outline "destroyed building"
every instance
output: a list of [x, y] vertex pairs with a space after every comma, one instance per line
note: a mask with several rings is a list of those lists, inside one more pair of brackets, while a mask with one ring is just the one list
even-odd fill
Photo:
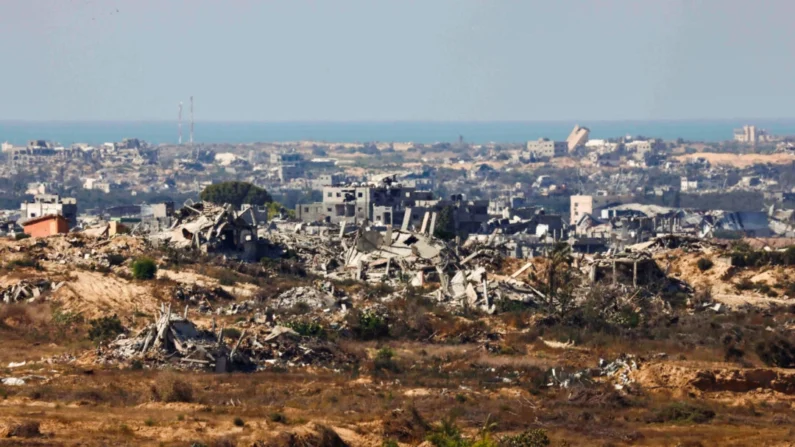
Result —
[[432, 193], [425, 191], [418, 191], [412, 187], [408, 187], [396, 182], [395, 177], [388, 177], [378, 183], [353, 183], [343, 186], [329, 186], [323, 187], [323, 199], [322, 203], [304, 204], [296, 205], [296, 217], [300, 220], [306, 222], [316, 222], [320, 221], [332, 223], [348, 222], [375, 221], [386, 225], [402, 221], [406, 208], [411, 206], [418, 200], [432, 199]]
[[175, 214], [173, 224], [167, 230], [150, 234], [150, 239], [161, 241], [175, 248], [196, 250], [209, 254], [217, 254], [249, 261], [257, 261], [263, 257], [267, 242], [259, 238], [257, 229], [260, 221], [249, 222], [241, 216], [251, 210], [235, 211], [231, 205], [221, 206], [206, 202], [200, 202], [192, 205], [186, 205]]

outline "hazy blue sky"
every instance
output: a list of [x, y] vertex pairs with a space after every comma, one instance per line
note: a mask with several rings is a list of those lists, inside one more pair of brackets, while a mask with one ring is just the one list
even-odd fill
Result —
[[0, 119], [43, 120], [124, 120], [175, 119], [178, 102], [195, 95], [197, 120], [576, 120], [795, 117], [795, 29], [790, 22], [795, 11], [794, 0], [481, 0], [286, 0], [282, 1], [208, 0], [1, 0], [0, 5], [0, 63]]

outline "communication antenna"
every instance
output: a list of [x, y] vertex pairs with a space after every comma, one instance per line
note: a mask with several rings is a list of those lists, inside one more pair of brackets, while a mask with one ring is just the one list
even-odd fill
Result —
[[181, 145], [182, 143], [182, 114], [183, 104], [184, 103], [180, 102], [178, 108], [178, 144]]
[[194, 138], [194, 109], [193, 96], [191, 96], [190, 99], [190, 117], [191, 121], [190, 126], [190, 143], [193, 144]]

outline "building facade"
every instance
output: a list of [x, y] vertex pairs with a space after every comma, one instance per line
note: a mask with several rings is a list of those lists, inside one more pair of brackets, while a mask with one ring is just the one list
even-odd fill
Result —
[[59, 215], [64, 217], [67, 221], [70, 229], [77, 225], [77, 201], [73, 198], [62, 198], [56, 194], [44, 194], [34, 196], [34, 202], [23, 202], [20, 207], [21, 213], [21, 220], [28, 220], [34, 218], [51, 215]]
[[605, 206], [609, 203], [608, 197], [604, 196], [580, 195], [572, 195], [570, 198], [570, 225], [576, 225], [583, 215], [592, 215], [601, 208]]
[[536, 159], [560, 157], [565, 155], [568, 151], [568, 143], [564, 142], [553, 141], [546, 138], [527, 142], [526, 147], [526, 152], [528, 157]]
[[32, 237], [45, 237], [57, 234], [66, 234], [69, 230], [69, 222], [61, 215], [47, 215], [45, 216], [37, 217], [27, 220], [22, 223], [24, 233], [29, 235]]

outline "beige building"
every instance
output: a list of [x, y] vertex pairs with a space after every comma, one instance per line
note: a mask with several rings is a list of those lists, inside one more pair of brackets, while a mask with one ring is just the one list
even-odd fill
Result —
[[761, 142], [767, 142], [775, 140], [765, 130], [759, 129], [753, 125], [746, 125], [739, 129], [734, 129], [734, 140], [742, 143], [755, 144]]
[[566, 141], [568, 148], [569, 153], [580, 146], [584, 145], [588, 142], [589, 134], [589, 129], [585, 127], [580, 127], [579, 125], [575, 125], [575, 126], [569, 135]]
[[609, 203], [609, 198], [606, 196], [578, 195], [572, 195], [570, 198], [570, 225], [576, 225], [582, 216], [586, 214], [592, 214]]
[[543, 158], [551, 158], [565, 156], [567, 149], [567, 143], [563, 142], [553, 141], [546, 138], [542, 138], [536, 141], [529, 141], [526, 145], [526, 151], [528, 156], [538, 159]]

